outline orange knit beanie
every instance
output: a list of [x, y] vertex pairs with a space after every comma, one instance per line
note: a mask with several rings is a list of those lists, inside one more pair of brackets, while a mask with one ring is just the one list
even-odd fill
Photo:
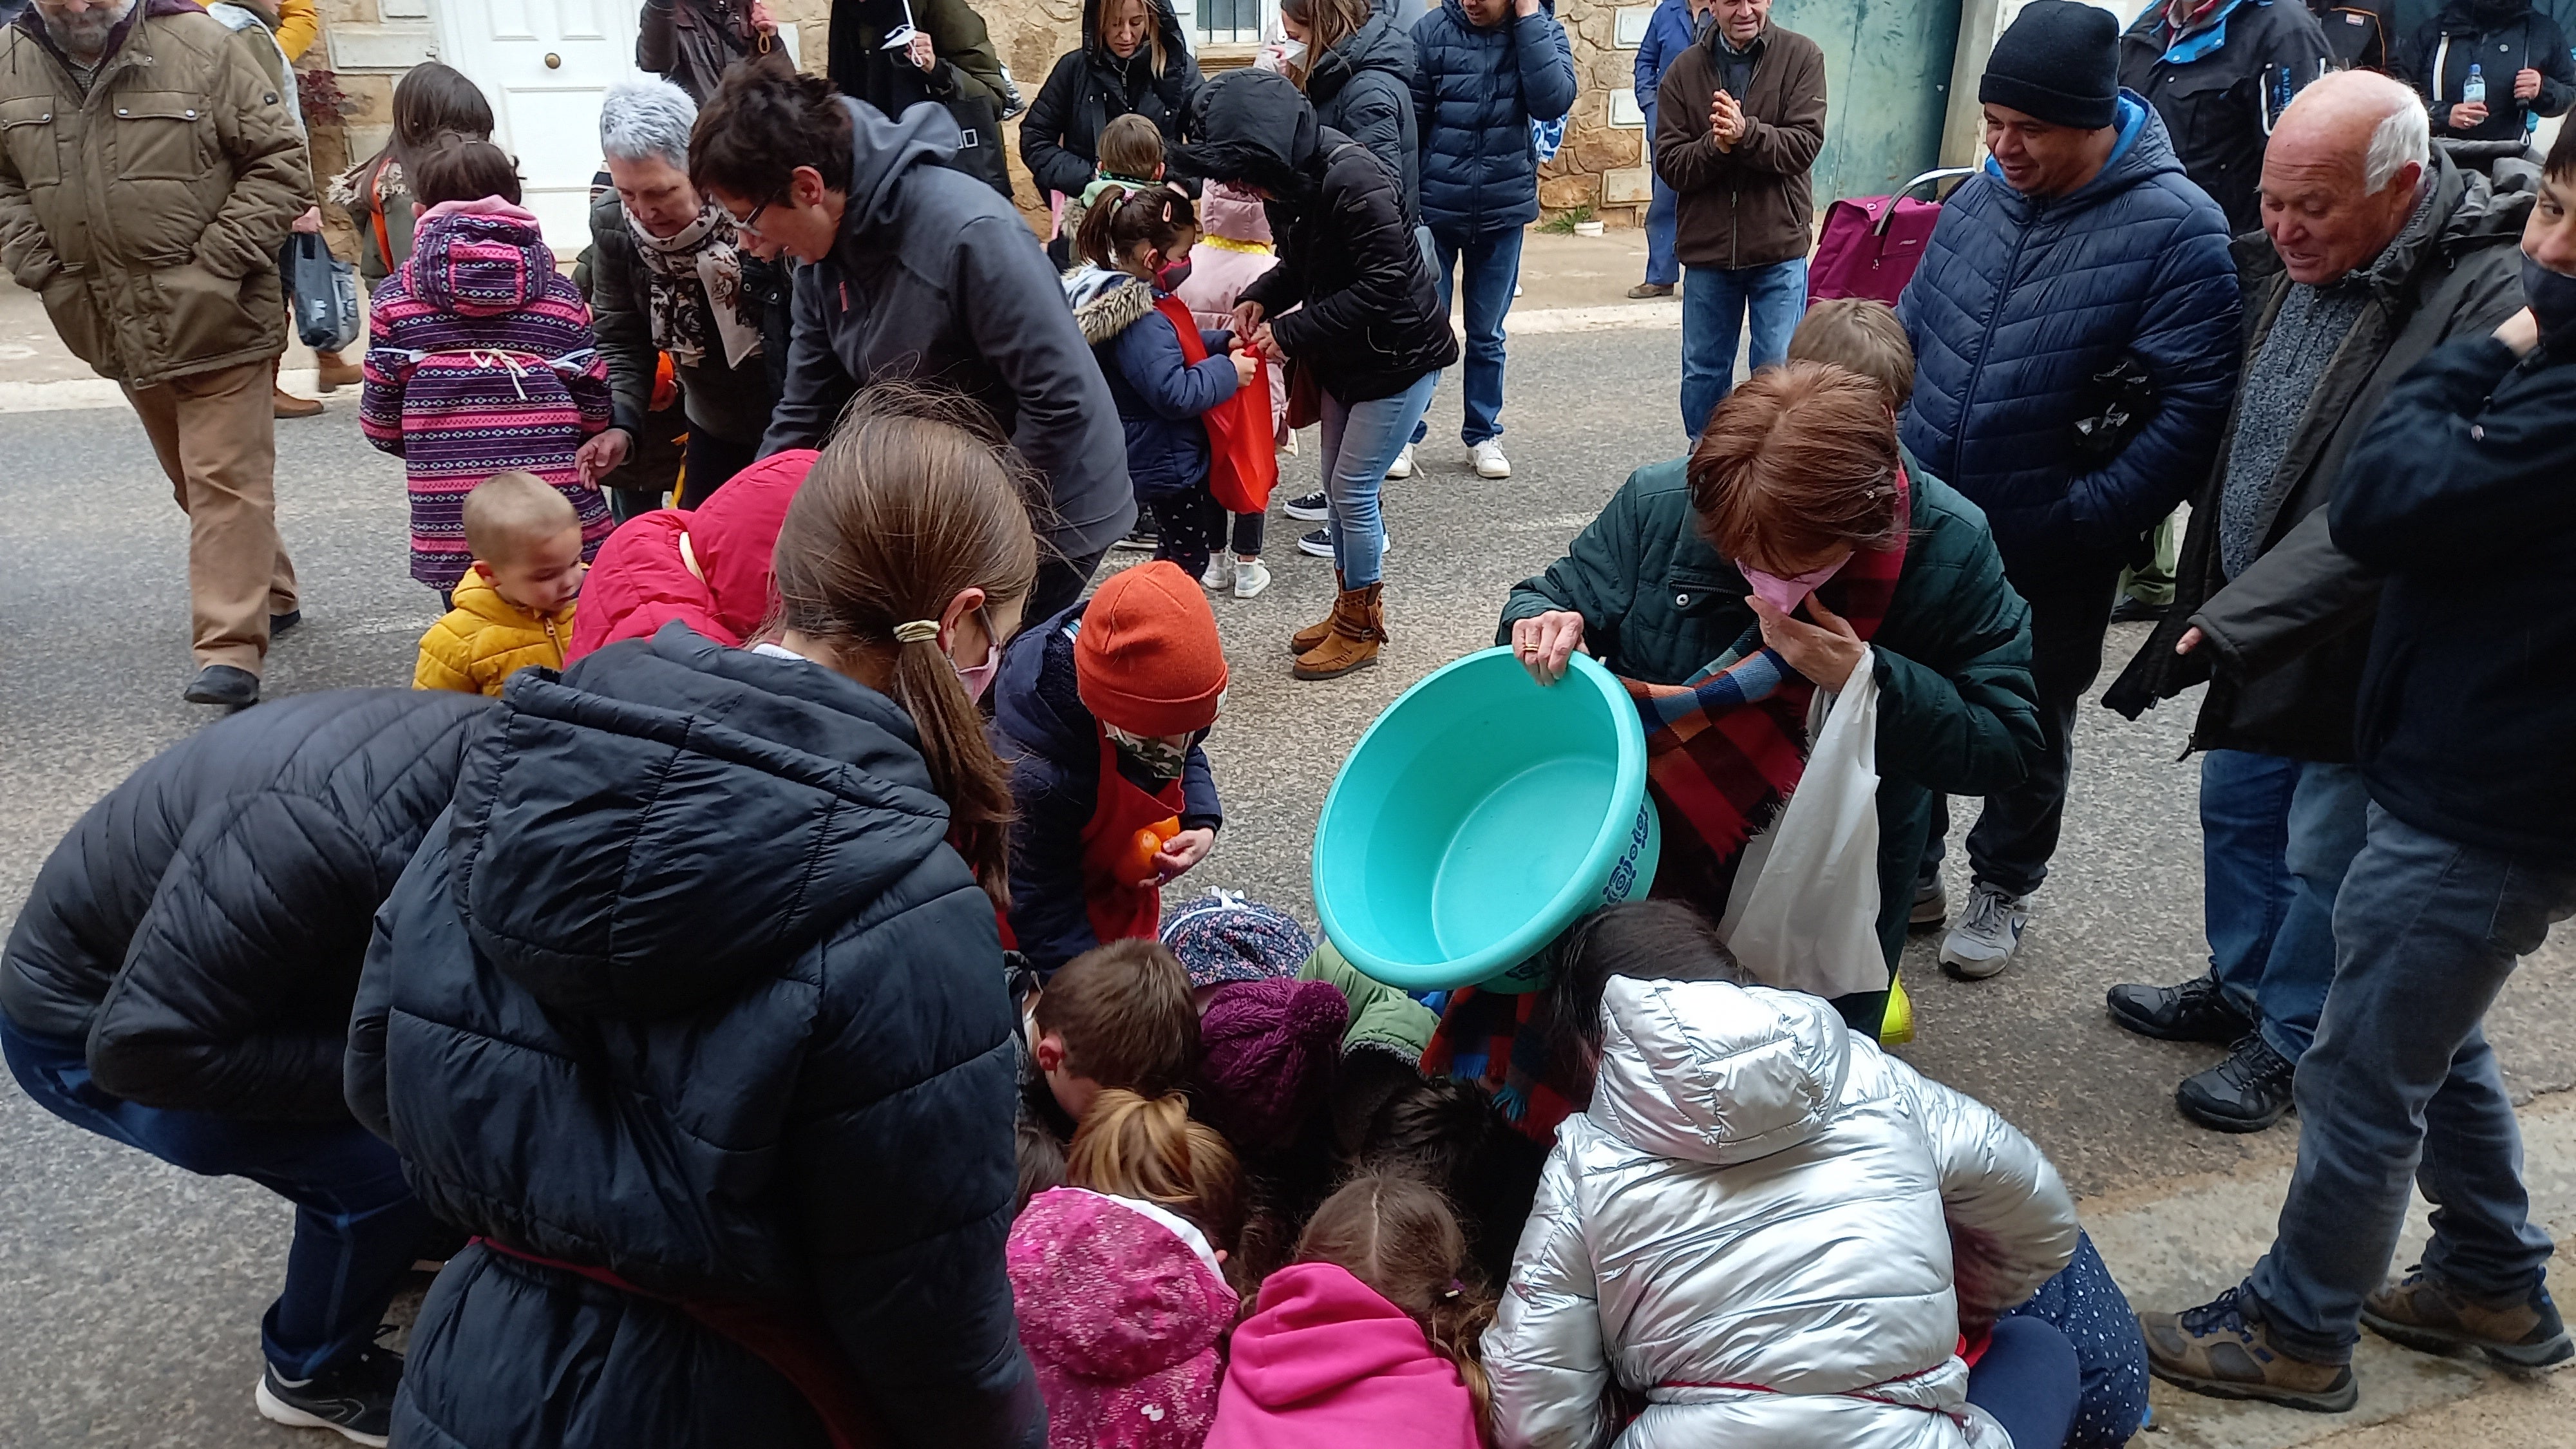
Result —
[[1173, 562], [1157, 560], [1126, 569], [1102, 583], [1085, 610], [1075, 644], [1077, 688], [1084, 705], [1102, 722], [1135, 735], [1160, 736], [1195, 732], [1213, 724], [1229, 677], [1214, 617], [1201, 587]]

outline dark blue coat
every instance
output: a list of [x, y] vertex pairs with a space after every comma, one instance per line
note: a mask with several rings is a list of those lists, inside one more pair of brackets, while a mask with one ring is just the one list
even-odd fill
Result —
[[1155, 308], [1156, 290], [1132, 277], [1111, 273], [1100, 291], [1076, 306], [1076, 317], [1099, 357], [1123, 426], [1129, 472], [1138, 500], [1150, 503], [1193, 489], [1208, 480], [1211, 445], [1201, 415], [1234, 395], [1239, 380], [1227, 353], [1232, 333], [1200, 329], [1200, 339], [1209, 355], [1196, 365], [1186, 363], [1176, 327]]
[[1697, 34], [1689, 0], [1660, 0], [1651, 14], [1634, 62], [1634, 96], [1645, 118], [1645, 134], [1650, 144], [1656, 129], [1656, 111], [1660, 87], [1666, 69], [1693, 41]]
[[1412, 88], [1416, 63], [1413, 39], [1388, 7], [1381, 7], [1359, 28], [1329, 50], [1313, 58], [1304, 86], [1319, 127], [1335, 130], [1369, 148], [1399, 185], [1407, 226], [1420, 225], [1420, 144]]
[[[2117, 150], [2096, 179], [2062, 199], [2029, 198], [2009, 187], [1992, 165], [1953, 192], [1898, 307], [1917, 359], [1916, 388], [1902, 424], [1902, 440], [1928, 467], [1984, 509], [2010, 575], [2020, 584], [2094, 571], [2117, 559], [2194, 489], [2213, 461], [2239, 371], [2241, 303], [2225, 220], [2216, 204], [2185, 175], [2152, 108], [2123, 92]], [[2095, 377], [2134, 356], [2152, 380], [2159, 399], [2142, 428], [2109, 460], [2089, 460], [2079, 449], [2076, 422], [2099, 413], [2108, 396]]]
[[[401, 1149], [411, 1185], [442, 1220], [542, 1257], [605, 1268], [655, 1294], [766, 1305], [816, 1322], [896, 1445], [1039, 1445], [1045, 1421], [1018, 1338], [1002, 1252], [1014, 1201], [1015, 1032], [992, 905], [954, 849], [910, 719], [888, 699], [815, 663], [719, 647], [675, 625], [586, 657], [560, 678], [524, 671], [467, 750], [451, 814], [431, 833], [379, 916], [350, 1032], [347, 1095], [360, 1120]], [[782, 1375], [677, 1307], [476, 1247], [453, 1259], [421, 1308], [393, 1425], [396, 1442], [477, 1449], [724, 1444], [820, 1446], [822, 1425]]]
[[1565, 117], [1577, 94], [1568, 35], [1546, 6], [1528, 17], [1511, 16], [1490, 31], [1472, 26], [1459, 0], [1443, 0], [1440, 7], [1421, 17], [1412, 28], [1416, 59], [1412, 87], [1421, 145], [1421, 213], [1435, 235], [1461, 240], [1526, 225], [1537, 218], [1537, 162], [1528, 123]]
[[[1073, 641], [1088, 600], [1024, 630], [1008, 646], [995, 690], [995, 746], [1012, 768], [1015, 810], [1011, 851], [1011, 923], [1020, 948], [1044, 975], [1100, 944], [1087, 915], [1082, 885], [1080, 836], [1097, 807], [1099, 779], [1099, 738], [1096, 719], [1078, 696]], [[1188, 752], [1180, 817], [1185, 828], [1219, 828], [1222, 811], [1202, 744], [1195, 740]], [[1153, 791], [1158, 785], [1120, 758], [1121, 773], [1138, 788]]]

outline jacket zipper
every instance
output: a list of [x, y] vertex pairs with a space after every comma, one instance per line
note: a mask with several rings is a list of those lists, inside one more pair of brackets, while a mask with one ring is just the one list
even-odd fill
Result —
[[559, 671], [564, 665], [562, 643], [558, 635], [555, 620], [549, 615], [542, 618], [543, 627], [555, 657], [555, 666]]
[[2019, 231], [1981, 341], [1976, 361], [1961, 400], [1960, 427], [1954, 431], [1953, 453], [1949, 459], [1951, 475], [1957, 474], [1964, 449], [1964, 425], [1973, 408], [1973, 400], [1982, 377], [2013, 279], [2018, 275], [2018, 262], [2032, 233], [2043, 218], [2045, 207], [2034, 206], [2033, 224]]

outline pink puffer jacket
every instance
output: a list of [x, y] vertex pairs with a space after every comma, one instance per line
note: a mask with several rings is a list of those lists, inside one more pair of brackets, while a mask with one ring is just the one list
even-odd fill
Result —
[[1011, 1228], [1006, 1255], [1023, 1344], [1032, 1361], [1048, 1411], [1049, 1449], [1200, 1449], [1214, 1417], [1221, 1367], [1216, 1347], [1239, 1302], [1200, 1232], [1185, 1220], [1158, 1205], [1072, 1188], [1057, 1188], [1034, 1197]]

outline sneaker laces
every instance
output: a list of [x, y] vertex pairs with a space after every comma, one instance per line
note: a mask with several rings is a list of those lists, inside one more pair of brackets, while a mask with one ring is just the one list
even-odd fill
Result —
[[1959, 931], [1971, 934], [2001, 935], [2008, 933], [2008, 918], [2013, 898], [1993, 887], [1980, 883], [1975, 888], [1958, 926]]
[[2237, 1085], [2250, 1088], [2262, 1086], [2293, 1076], [2295, 1068], [2256, 1033], [2246, 1035], [2231, 1045], [2230, 1054], [2219, 1068], [2221, 1075]]
[[2177, 1315], [2178, 1324], [2184, 1332], [2195, 1337], [2204, 1337], [2216, 1332], [2233, 1332], [2241, 1342], [2251, 1344], [2255, 1337], [2247, 1309], [2248, 1304], [2241, 1284], [2226, 1289], [2209, 1303], [2184, 1311]]

